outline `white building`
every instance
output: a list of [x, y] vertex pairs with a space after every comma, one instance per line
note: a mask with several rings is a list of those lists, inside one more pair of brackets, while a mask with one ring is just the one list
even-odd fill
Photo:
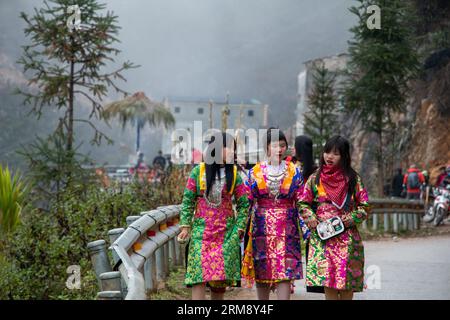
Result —
[[267, 128], [268, 120], [268, 106], [255, 99], [247, 101], [233, 100], [227, 101], [218, 99], [169, 97], [165, 99], [165, 104], [170, 110], [176, 119], [175, 127], [163, 136], [161, 151], [166, 155], [172, 154], [172, 161], [177, 162], [174, 158], [174, 154], [179, 154], [175, 158], [184, 158], [191, 155], [191, 151], [187, 151], [194, 149], [203, 151], [205, 146], [205, 139], [204, 135], [210, 128], [222, 130], [222, 116], [224, 108], [228, 106], [227, 128], [235, 130], [240, 129], [246, 130], [252, 128], [256, 130]]

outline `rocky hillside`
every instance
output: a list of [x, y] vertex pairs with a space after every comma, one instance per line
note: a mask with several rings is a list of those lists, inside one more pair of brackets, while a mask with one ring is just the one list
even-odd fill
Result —
[[[386, 134], [384, 138], [385, 152], [384, 159], [386, 167], [386, 183], [389, 183], [395, 169], [401, 167], [404, 171], [412, 164], [430, 173], [431, 184], [435, 182], [440, 167], [450, 164], [450, 2], [437, 0], [429, 1], [416, 0], [416, 7], [420, 22], [415, 26], [418, 43], [418, 49], [422, 64], [420, 77], [410, 84], [410, 91], [407, 99], [408, 103], [405, 113], [393, 115], [393, 120], [397, 125], [397, 129]], [[350, 137], [353, 148], [352, 157], [355, 167], [361, 174], [369, 190], [375, 190], [377, 170], [373, 155], [375, 136], [366, 134], [362, 131], [362, 124], [355, 121], [354, 116], [343, 119], [343, 134]]]
[[[450, 95], [450, 83], [448, 80], [450, 73], [450, 60], [445, 67], [441, 70], [433, 81], [422, 83], [416, 86], [417, 90], [415, 94], [415, 106], [413, 110], [415, 117], [410, 128], [410, 133], [402, 151], [404, 155], [404, 160], [401, 165], [405, 168], [408, 164], [415, 163], [420, 167], [429, 170], [432, 183], [438, 174], [439, 167], [450, 164], [450, 105], [441, 103], [444, 100], [448, 100]], [[437, 83], [445, 84], [445, 89], [439, 94], [433, 96], [433, 86]]]
[[417, 27], [417, 35], [420, 42], [419, 51], [423, 57], [423, 72], [420, 78], [412, 85], [410, 96], [411, 103], [405, 116], [405, 127], [403, 131], [404, 140], [401, 147], [402, 160], [401, 164], [404, 168], [413, 163], [424, 169], [430, 171], [431, 182], [434, 183], [440, 167], [450, 164], [450, 2], [441, 0], [426, 1], [416, 0], [416, 6], [420, 21]]

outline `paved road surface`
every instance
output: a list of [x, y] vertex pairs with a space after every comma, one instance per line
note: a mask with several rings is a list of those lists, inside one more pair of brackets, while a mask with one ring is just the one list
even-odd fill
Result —
[[[374, 272], [377, 268], [380, 272], [381, 285], [379, 289], [367, 289], [363, 292], [355, 294], [355, 299], [359, 300], [374, 299], [445, 299], [450, 300], [450, 234], [423, 238], [400, 239], [396, 242], [392, 240], [370, 241], [365, 241], [366, 271], [366, 279], [367, 285], [377, 278]], [[304, 286], [304, 279], [296, 282], [295, 293], [291, 299], [321, 300], [325, 298], [323, 294], [307, 293]], [[230, 294], [229, 299], [256, 299], [255, 289], [237, 289], [235, 293]], [[276, 295], [272, 294], [271, 299], [276, 299]], [[368, 269], [372, 265], [372, 269]]]

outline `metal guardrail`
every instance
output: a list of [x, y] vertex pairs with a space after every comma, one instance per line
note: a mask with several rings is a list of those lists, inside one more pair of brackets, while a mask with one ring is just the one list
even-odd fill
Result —
[[165, 280], [170, 270], [170, 265], [174, 266], [183, 264], [181, 245], [176, 241], [176, 237], [180, 231], [178, 226], [180, 205], [173, 205], [158, 208], [147, 212], [143, 212], [140, 216], [127, 216], [127, 229], [120, 228], [111, 230], [108, 232], [111, 244], [110, 248], [114, 267], [111, 268], [106, 248], [106, 242], [102, 240], [95, 241], [88, 244], [88, 248], [101, 291], [97, 295], [98, 299], [146, 300], [148, 292], [156, 291], [161, 283]]
[[381, 228], [385, 232], [392, 232], [397, 233], [403, 230], [416, 230], [420, 229], [420, 221], [421, 217], [425, 212], [425, 206], [422, 200], [412, 200], [389, 198], [383, 198], [381, 199], [370, 199], [369, 218], [362, 223], [362, 228], [368, 230], [370, 223], [370, 228], [374, 231]]

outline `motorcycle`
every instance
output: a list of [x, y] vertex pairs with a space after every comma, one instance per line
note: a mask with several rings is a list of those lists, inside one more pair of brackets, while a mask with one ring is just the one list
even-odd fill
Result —
[[447, 189], [441, 188], [434, 188], [433, 191], [434, 199], [433, 204], [429, 206], [426, 213], [424, 217], [424, 221], [428, 223], [433, 222], [433, 225], [436, 226], [440, 225], [443, 221], [445, 217], [449, 214], [450, 200], [450, 184], [445, 188]]

